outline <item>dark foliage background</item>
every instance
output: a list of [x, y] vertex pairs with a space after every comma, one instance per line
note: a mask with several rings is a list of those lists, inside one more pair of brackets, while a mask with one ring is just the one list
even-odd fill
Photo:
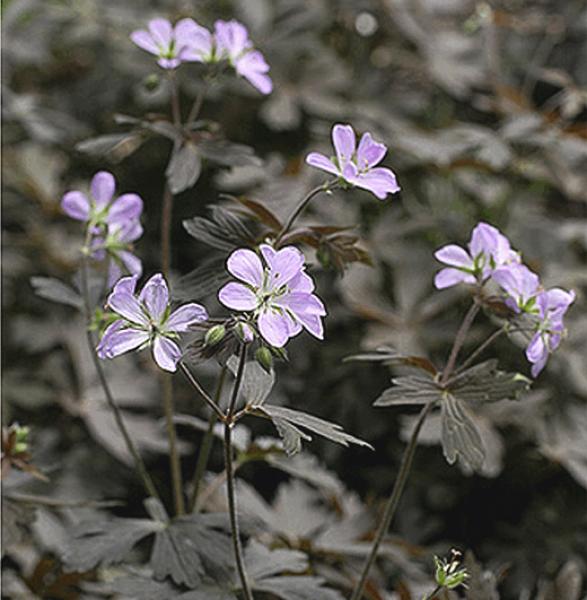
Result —
[[[489, 455], [482, 474], [468, 475], [444, 462], [434, 421], [427, 427], [377, 580], [381, 586], [374, 598], [416, 599], [433, 586], [432, 556], [456, 547], [471, 551], [487, 571], [466, 594], [472, 599], [512, 598], [550, 600], [579, 600], [587, 567], [587, 335], [587, 10], [582, 0], [508, 0], [488, 2], [461, 0], [264, 0], [220, 1], [8, 0], [3, 3], [3, 422], [30, 425], [33, 462], [51, 480], [44, 483], [14, 469], [4, 481], [4, 598], [104, 598], [113, 594], [108, 584], [123, 568], [82, 564], [75, 575], [64, 571], [72, 527], [90, 517], [146, 518], [141, 490], [96, 383], [75, 310], [35, 297], [29, 278], [41, 275], [68, 281], [76, 270], [81, 230], [60, 212], [59, 199], [104, 167], [115, 172], [121, 190], [135, 190], [145, 199], [145, 235], [136, 246], [148, 273], [157, 270], [161, 197], [171, 142], [160, 135], [137, 136], [115, 116], [168, 113], [169, 91], [150, 57], [133, 46], [127, 35], [153, 16], [190, 17], [209, 27], [217, 17], [242, 19], [271, 65], [276, 91], [265, 99], [241, 81], [228, 78], [213, 87], [202, 112], [228, 140], [252, 147], [260, 163], [226, 152], [221, 161], [207, 159], [197, 184], [175, 197], [173, 256], [175, 291], [183, 299], [195, 297], [188, 275], [213, 253], [186, 233], [181, 220], [208, 213], [209, 206], [228, 203], [220, 192], [257, 199], [281, 217], [322, 176], [302, 163], [308, 150], [327, 150], [332, 123], [345, 121], [385, 142], [391, 149], [387, 162], [398, 175], [403, 191], [384, 203], [355, 190], [316, 199], [304, 222], [353, 226], [374, 265], [348, 264], [342, 277], [333, 269], [322, 269], [311, 250], [317, 287], [329, 310], [323, 344], [304, 334], [287, 346], [291, 362], [279, 364], [275, 395], [279, 402], [341, 423], [348, 432], [372, 443], [376, 452], [315, 441], [289, 463], [281, 456], [245, 465], [241, 471], [241, 510], [265, 520], [263, 543], [307, 551], [313, 572], [346, 595], [349, 573], [370, 536], [371, 520], [391, 487], [411, 422], [410, 410], [372, 408], [372, 402], [402, 368], [342, 361], [347, 355], [384, 345], [443, 364], [468, 298], [463, 290], [433, 291], [434, 249], [449, 242], [465, 243], [476, 221], [486, 220], [501, 228], [547, 285], [576, 289], [578, 298], [568, 317], [569, 336], [538, 380], [521, 400], [490, 405], [478, 416]], [[169, 492], [165, 437], [153, 367], [146, 356], [130, 357], [109, 364], [109, 374], [130, 426], [161, 488]], [[202, 432], [180, 425], [184, 475], [191, 477]], [[528, 373], [522, 350], [504, 338], [495, 346], [502, 368]], [[200, 68], [188, 65], [181, 70], [181, 99], [186, 108], [198, 92]], [[189, 388], [178, 377], [175, 390], [179, 413], [205, 415]], [[486, 315], [472, 329], [471, 348], [492, 330]], [[211, 387], [217, 365], [211, 360], [196, 366], [203, 381]], [[143, 565], [149, 542], [140, 542], [125, 564]], [[274, 436], [272, 429], [253, 422], [247, 436]], [[171, 598], [176, 592], [161, 587], [137, 596]], [[222, 494], [209, 494], [209, 510], [223, 508]], [[216, 474], [223, 468], [219, 444], [210, 466]], [[221, 312], [212, 294], [202, 299], [212, 314]], [[116, 507], [98, 504], [115, 498]], [[81, 508], [59, 505], [80, 501]]]

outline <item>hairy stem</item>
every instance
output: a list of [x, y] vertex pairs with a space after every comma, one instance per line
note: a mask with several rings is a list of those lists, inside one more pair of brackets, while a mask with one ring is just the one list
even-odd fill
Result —
[[363, 595], [364, 588], [366, 584], [369, 572], [374, 562], [380, 545], [393, 519], [406, 483], [408, 478], [416, 448], [419, 434], [426, 418], [434, 406], [435, 401], [431, 401], [424, 406], [421, 411], [409, 442], [403, 454], [399, 472], [390, 497], [386, 505], [383, 516], [376, 533], [371, 550], [365, 562], [360, 579], [351, 597], [351, 600], [360, 600]]
[[[200, 448], [192, 485], [192, 492], [189, 504], [189, 512], [193, 512], [195, 508], [203, 475], [207, 466], [211, 450], [214, 436], [213, 432], [214, 426], [218, 420], [218, 415], [213, 411], [209, 418], [208, 428], [203, 438]], [[220, 373], [213, 400], [217, 407], [220, 399], [226, 376], [227, 368], [223, 367]]]
[[160, 500], [160, 496], [132, 439], [124, 423], [121, 412], [114, 399], [112, 394], [100, 360], [96, 353], [94, 336], [90, 328], [92, 317], [92, 311], [89, 291], [87, 253], [91, 235], [88, 231], [82, 260], [81, 281], [86, 323], [86, 334], [88, 346], [100, 383], [109, 406], [113, 413], [118, 428], [124, 440], [127, 449], [132, 457], [138, 474], [148, 495]]
[[469, 330], [480, 308], [479, 299], [475, 295], [473, 302], [465, 316], [458, 331], [454, 342], [445, 368], [442, 373], [440, 384], [441, 388], [448, 381], [454, 369], [458, 355], [458, 354], [464, 343]]
[[194, 388], [200, 395], [204, 399], [207, 404], [214, 412], [221, 421], [224, 421], [226, 418], [222, 412], [216, 400], [210, 397], [197, 380], [186, 365], [182, 362], [180, 362], [179, 365], [182, 371], [186, 376], [188, 380]]
[[183, 494], [183, 486], [180, 459], [177, 447], [177, 440], [175, 426], [173, 419], [174, 415], [173, 388], [173, 382], [171, 376], [167, 373], [162, 373], [161, 378], [166, 429], [169, 446], [169, 459], [172, 481], [173, 492], [175, 511], [177, 515], [181, 515], [185, 513], [185, 506]]
[[497, 339], [503, 334], [507, 332], [507, 325], [505, 325], [500, 328], [494, 332], [482, 343], [479, 346], [462, 364], [455, 372], [455, 375], [463, 371], [485, 350]]
[[308, 192], [294, 209], [278, 234], [275, 241], [276, 248], [278, 247], [283, 238], [291, 229], [296, 220], [315, 196], [322, 192], [327, 192], [333, 189], [337, 181], [332, 180], [324, 183]]
[[253, 596], [248, 581], [244, 563], [243, 552], [240, 537], [236, 501], [233, 461], [232, 434], [234, 423], [232, 419], [236, 405], [243, 376], [246, 359], [246, 345], [242, 343], [240, 351], [238, 367], [229, 406], [227, 411], [224, 429], [224, 456], [225, 462], [227, 495], [231, 527], [231, 533], [237, 568], [242, 587], [243, 594], [246, 600], [253, 600]]
[[433, 600], [436, 595], [443, 589], [442, 586], [439, 585], [430, 593], [426, 595], [423, 599], [424, 600]]
[[191, 108], [186, 122], [188, 126], [196, 120], [201, 110], [207, 92], [210, 84], [210, 79], [205, 77], [203, 86], [201, 87]]

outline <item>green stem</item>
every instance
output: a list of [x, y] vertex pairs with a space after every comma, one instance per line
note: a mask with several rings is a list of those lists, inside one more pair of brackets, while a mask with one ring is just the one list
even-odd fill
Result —
[[207, 92], [210, 84], [210, 78], [205, 78], [203, 86], [201, 87], [191, 108], [186, 122], [188, 126], [194, 122], [197, 118], [201, 110]]
[[351, 600], [361, 600], [369, 572], [375, 560], [380, 545], [393, 519], [406, 483], [408, 478], [416, 448], [419, 434], [426, 418], [434, 406], [435, 401], [431, 401], [424, 406], [421, 411], [407, 447], [406, 448], [403, 455], [398, 476], [396, 479], [391, 495], [386, 505], [383, 516], [376, 533], [371, 550], [365, 562], [360, 579], [351, 597]]
[[179, 128], [181, 125], [181, 113], [177, 81], [175, 74], [175, 71], [171, 70], [167, 72], [168, 74], [170, 84], [171, 96], [171, 107], [173, 122], [175, 126]]
[[335, 188], [336, 180], [332, 180], [324, 183], [308, 192], [294, 209], [278, 234], [275, 240], [275, 246], [279, 247], [281, 241], [290, 230], [297, 219], [313, 198], [322, 192], [327, 192]]
[[161, 267], [163, 275], [166, 279], [168, 278], [171, 264], [171, 231], [173, 207], [173, 195], [167, 183], [164, 190], [162, 208], [161, 231]]
[[[208, 463], [214, 437], [213, 431], [214, 427], [218, 420], [218, 415], [213, 411], [209, 418], [208, 427], [201, 444], [192, 485], [192, 492], [189, 504], [189, 512], [193, 512], [195, 508], [199, 492], [201, 482]], [[220, 373], [213, 400], [216, 406], [218, 406], [226, 376], [227, 368], [223, 367]]]
[[112, 394], [100, 360], [96, 353], [94, 336], [90, 328], [92, 317], [92, 311], [89, 292], [87, 255], [91, 234], [88, 230], [82, 259], [81, 282], [86, 324], [86, 334], [89, 351], [102, 388], [107, 401], [113, 413], [118, 428], [122, 436], [128, 451], [132, 457], [138, 474], [148, 495], [160, 500], [160, 496], [132, 439], [124, 423], [121, 412], [114, 399]]
[[236, 500], [233, 462], [232, 431], [234, 425], [233, 416], [236, 405], [243, 376], [246, 359], [247, 348], [245, 344], [241, 345], [238, 367], [224, 426], [224, 453], [226, 476], [227, 498], [228, 502], [231, 527], [231, 533], [237, 569], [241, 583], [243, 594], [246, 600], [253, 600], [253, 596], [248, 581], [244, 563], [243, 552], [240, 538]]
[[423, 599], [424, 600], [433, 600], [436, 595], [443, 589], [443, 587], [439, 585], [430, 593], [426, 595]]
[[482, 343], [479, 346], [462, 364], [455, 372], [455, 376], [463, 371], [485, 350], [497, 339], [503, 334], [507, 332], [507, 324], [506, 324], [494, 332]]
[[205, 401], [207, 404], [214, 412], [221, 421], [225, 421], [226, 417], [222, 412], [216, 400], [210, 397], [207, 393], [202, 387], [186, 365], [182, 362], [180, 362], [179, 365], [182, 371], [186, 376], [188, 380]]

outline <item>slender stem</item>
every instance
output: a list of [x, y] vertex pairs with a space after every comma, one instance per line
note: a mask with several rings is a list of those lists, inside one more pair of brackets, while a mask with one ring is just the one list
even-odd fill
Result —
[[134, 443], [124, 423], [121, 412], [114, 399], [112, 394], [100, 360], [96, 353], [94, 336], [90, 328], [92, 317], [92, 312], [89, 292], [87, 254], [91, 234], [88, 230], [82, 261], [81, 277], [82, 291], [86, 324], [86, 334], [88, 346], [100, 383], [107, 401], [113, 413], [118, 428], [124, 440], [127, 449], [134, 461], [135, 467], [149, 496], [160, 499], [158, 492]]
[[196, 120], [200, 112], [207, 92], [209, 87], [210, 82], [209, 78], [205, 78], [203, 86], [201, 87], [191, 108], [186, 122], [188, 126]]
[[485, 350], [497, 339], [503, 334], [507, 331], [507, 325], [505, 325], [500, 328], [494, 332], [482, 343], [479, 346], [462, 364], [455, 372], [455, 375], [463, 371]]
[[464, 343], [467, 334], [480, 308], [479, 300], [475, 296], [473, 302], [464, 318], [458, 331], [454, 342], [445, 368], [442, 373], [440, 384], [441, 387], [446, 384], [450, 377], [455, 366], [458, 354]]
[[236, 563], [241, 583], [244, 596], [246, 600], [253, 600], [253, 596], [248, 581], [244, 563], [242, 547], [239, 532], [239, 528], [236, 502], [234, 478], [232, 438], [232, 431], [234, 424], [232, 420], [242, 381], [246, 359], [247, 347], [245, 343], [241, 345], [238, 367], [229, 406], [226, 415], [226, 419], [224, 429], [224, 452], [226, 476], [227, 497], [228, 501], [231, 526], [231, 532]]
[[188, 380], [205, 401], [207, 404], [214, 412], [221, 421], [225, 421], [226, 418], [219, 406], [217, 400], [210, 397], [197, 380], [186, 365], [180, 361], [179, 365], [182, 371], [186, 376]]
[[164, 191], [162, 207], [161, 232], [161, 267], [163, 275], [168, 278], [171, 260], [171, 231], [173, 207], [173, 195], [168, 185], [166, 183]]
[[[209, 417], [208, 428], [203, 438], [200, 448], [192, 485], [192, 492], [189, 504], [189, 512], [193, 512], [195, 508], [200, 486], [209, 458], [214, 437], [214, 426], [218, 419], [218, 415], [213, 411]], [[216, 406], [218, 406], [226, 376], [227, 368], [223, 367], [220, 373], [213, 400]]]
[[177, 440], [174, 419], [173, 384], [171, 376], [167, 373], [161, 373], [161, 379], [163, 398], [163, 402], [166, 426], [166, 430], [169, 444], [169, 459], [172, 481], [173, 492], [175, 511], [177, 515], [181, 515], [185, 513], [185, 506], [183, 494], [183, 486], [180, 459], [177, 447]]
[[169, 70], [168, 73], [170, 85], [171, 95], [171, 107], [173, 122], [176, 127], [181, 127], [181, 113], [179, 97], [176, 75], [174, 70]]
[[434, 406], [435, 401], [431, 401], [422, 408], [408, 444], [403, 454], [399, 472], [393, 487], [392, 493], [387, 503], [370, 552], [365, 562], [359, 582], [352, 595], [350, 600], [360, 600], [363, 595], [364, 588], [366, 584], [369, 572], [375, 559], [380, 545], [393, 519], [406, 483], [408, 478], [417, 445], [418, 436], [426, 418]]
[[333, 189], [337, 181], [333, 180], [324, 183], [308, 192], [294, 209], [278, 234], [275, 241], [275, 245], [278, 247], [280, 242], [283, 238], [290, 230], [296, 220], [315, 196], [322, 192], [327, 192]]
[[423, 600], [433, 600], [434, 598], [443, 588], [442, 586], [438, 585], [433, 591], [425, 596]]

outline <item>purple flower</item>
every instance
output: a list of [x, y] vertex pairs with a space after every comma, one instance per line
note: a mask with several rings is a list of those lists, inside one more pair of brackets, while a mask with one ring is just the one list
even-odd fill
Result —
[[91, 191], [90, 199], [81, 191], [70, 191], [63, 196], [61, 203], [62, 208], [67, 215], [74, 219], [89, 223], [93, 226], [105, 224], [118, 224], [122, 225], [130, 221], [139, 219], [143, 209], [143, 201], [137, 194], [131, 193], [124, 194], [113, 200], [116, 186], [115, 178], [110, 172], [100, 171], [93, 176], [90, 187]]
[[434, 255], [437, 260], [450, 266], [439, 271], [435, 277], [435, 287], [440, 290], [462, 283], [473, 284], [487, 280], [497, 268], [507, 264], [519, 262], [519, 255], [512, 249], [508, 240], [498, 229], [482, 221], [473, 230], [467, 251], [459, 246], [451, 244], [439, 249]]
[[107, 300], [107, 306], [117, 314], [120, 318], [112, 323], [105, 331], [97, 348], [98, 355], [101, 359], [112, 358], [129, 351], [151, 347], [154, 360], [163, 370], [175, 372], [182, 353], [176, 341], [179, 333], [187, 331], [192, 324], [205, 321], [208, 317], [205, 307], [195, 303], [185, 304], [170, 313], [168, 286], [162, 274], [155, 274], [147, 281], [138, 295], [136, 293], [137, 276], [126, 277], [119, 280]]
[[238, 74], [246, 79], [258, 90], [264, 94], [270, 94], [273, 88], [272, 80], [268, 74], [270, 68], [262, 54], [254, 49], [245, 26], [235, 20], [229, 21], [217, 20], [215, 24], [215, 60], [228, 60]]
[[210, 32], [196, 23], [193, 19], [187, 18], [178, 21], [174, 28], [168, 20], [161, 18], [150, 20], [147, 30], [136, 30], [131, 35], [131, 40], [142, 49], [158, 57], [158, 65], [165, 69], [175, 69], [183, 62], [206, 62], [212, 59], [212, 36]]
[[492, 279], [507, 293], [506, 304], [517, 313], [523, 312], [534, 313], [537, 311], [536, 302], [540, 284], [539, 277], [524, 265], [516, 263], [513, 263], [496, 269], [492, 274]]
[[564, 315], [576, 297], [574, 291], [568, 292], [559, 288], [552, 288], [537, 294], [536, 303], [539, 320], [537, 329], [526, 350], [526, 357], [532, 365], [531, 372], [533, 377], [537, 377], [545, 366], [549, 356], [560, 344], [565, 330], [563, 322]]
[[320, 153], [312, 152], [306, 158], [307, 164], [336, 175], [349, 184], [370, 191], [379, 199], [385, 199], [389, 193], [397, 193], [400, 189], [395, 175], [390, 169], [376, 166], [383, 160], [388, 148], [383, 144], [374, 141], [370, 133], [363, 134], [357, 149], [355, 133], [350, 125], [336, 124], [332, 130], [332, 139], [336, 154], [336, 157], [329, 158]]
[[263, 260], [254, 252], [248, 249], [240, 249], [233, 252], [227, 262], [227, 270], [241, 282], [231, 282], [222, 287], [218, 295], [220, 302], [230, 309], [253, 312], [260, 334], [271, 346], [282, 348], [290, 338], [298, 334], [303, 328], [319, 339], [323, 339], [322, 317], [326, 315], [325, 307], [319, 298], [314, 294], [314, 282], [305, 271], [304, 256], [296, 247], [288, 246], [277, 251], [268, 245], [263, 244], [260, 249]]

